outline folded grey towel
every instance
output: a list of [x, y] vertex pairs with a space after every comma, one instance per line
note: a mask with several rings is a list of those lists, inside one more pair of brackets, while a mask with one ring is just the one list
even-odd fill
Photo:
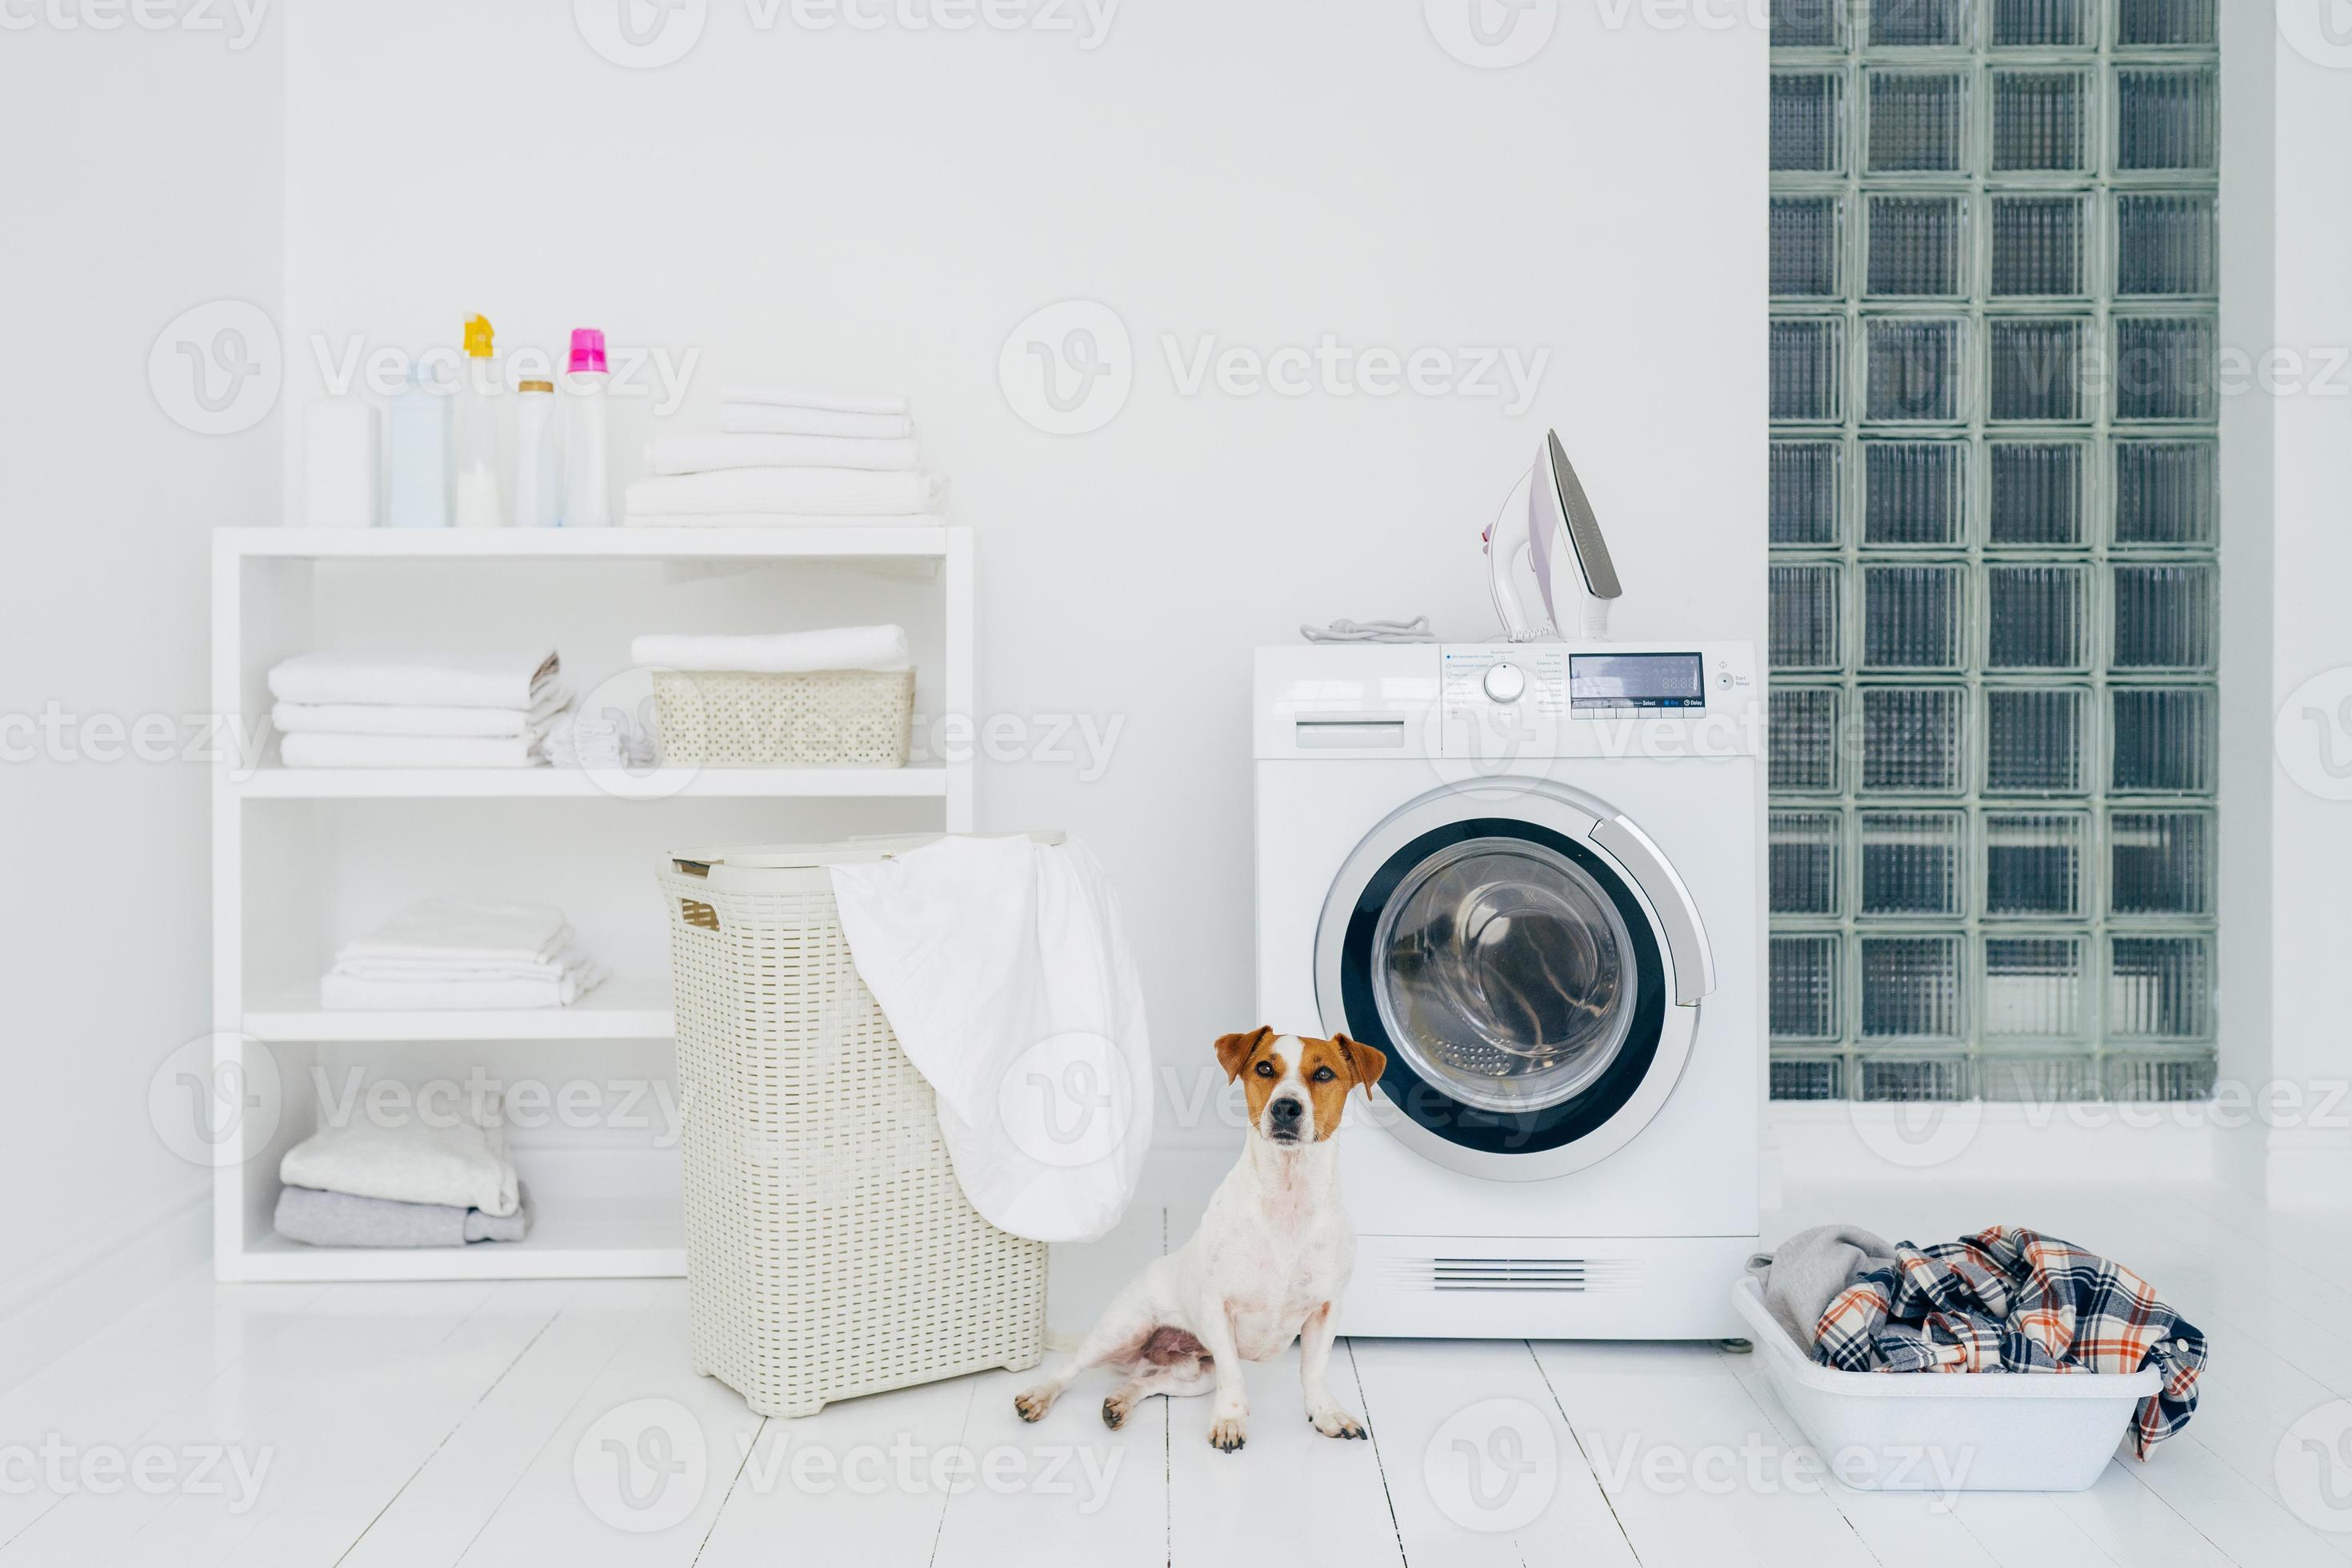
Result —
[[361, 1247], [456, 1247], [480, 1241], [521, 1241], [528, 1236], [532, 1210], [528, 1192], [520, 1194], [516, 1213], [506, 1216], [490, 1215], [477, 1208], [402, 1202], [289, 1185], [282, 1187], [274, 1219], [275, 1231], [289, 1239], [310, 1245]]
[[1747, 1270], [1760, 1282], [1765, 1305], [1810, 1359], [1814, 1353], [1816, 1328], [1828, 1306], [1859, 1274], [1894, 1260], [1894, 1247], [1872, 1232], [1850, 1226], [1830, 1224], [1793, 1235], [1775, 1252], [1751, 1255]]

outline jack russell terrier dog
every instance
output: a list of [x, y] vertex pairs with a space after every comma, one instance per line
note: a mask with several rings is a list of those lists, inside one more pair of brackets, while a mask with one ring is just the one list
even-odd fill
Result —
[[1384, 1053], [1340, 1035], [1328, 1039], [1278, 1035], [1264, 1026], [1217, 1040], [1216, 1056], [1229, 1079], [1243, 1079], [1251, 1120], [1242, 1158], [1213, 1195], [1199, 1229], [1178, 1252], [1157, 1258], [1123, 1290], [1055, 1375], [1017, 1395], [1015, 1408], [1026, 1422], [1042, 1419], [1079, 1371], [1108, 1365], [1122, 1380], [1100, 1408], [1105, 1425], [1118, 1429], [1141, 1398], [1214, 1392], [1209, 1441], [1225, 1453], [1244, 1447], [1247, 1415], [1242, 1361], [1270, 1361], [1297, 1339], [1307, 1419], [1327, 1437], [1360, 1438], [1368, 1434], [1360, 1419], [1335, 1403], [1327, 1385], [1336, 1302], [1352, 1271], [1357, 1241], [1339, 1201], [1333, 1140], [1350, 1089], [1376, 1084], [1385, 1068]]

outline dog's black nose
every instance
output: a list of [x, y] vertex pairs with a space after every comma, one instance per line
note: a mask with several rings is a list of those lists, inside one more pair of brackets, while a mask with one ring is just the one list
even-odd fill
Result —
[[1302, 1116], [1304, 1108], [1300, 1101], [1286, 1097], [1272, 1100], [1269, 1110], [1276, 1126], [1295, 1126]]

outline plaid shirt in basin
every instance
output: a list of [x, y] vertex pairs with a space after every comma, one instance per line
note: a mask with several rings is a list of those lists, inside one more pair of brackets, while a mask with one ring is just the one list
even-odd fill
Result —
[[2139, 1457], [2186, 1424], [2196, 1405], [2195, 1385], [2207, 1356], [2205, 1337], [2157, 1299], [2151, 1287], [2126, 1268], [2069, 1244], [2021, 1228], [1996, 1226], [1961, 1240], [1921, 1248], [1903, 1243], [1892, 1263], [1864, 1274], [1830, 1303], [1816, 1329], [1816, 1359], [1841, 1370], [1898, 1372], [2083, 1372], [2126, 1374], [2152, 1365], [2165, 1376], [2160, 1391], [2140, 1404], [2133, 1434]]

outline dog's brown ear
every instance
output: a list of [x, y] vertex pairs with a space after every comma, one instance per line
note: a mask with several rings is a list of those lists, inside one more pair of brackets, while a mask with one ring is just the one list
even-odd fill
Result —
[[1352, 1039], [1343, 1034], [1337, 1034], [1332, 1038], [1355, 1077], [1357, 1083], [1363, 1087], [1369, 1100], [1371, 1089], [1385, 1073], [1386, 1055], [1377, 1048]]
[[1270, 1026], [1262, 1026], [1246, 1033], [1224, 1035], [1215, 1042], [1215, 1050], [1218, 1060], [1227, 1074], [1229, 1081], [1238, 1077], [1263, 1040], [1274, 1033]]

